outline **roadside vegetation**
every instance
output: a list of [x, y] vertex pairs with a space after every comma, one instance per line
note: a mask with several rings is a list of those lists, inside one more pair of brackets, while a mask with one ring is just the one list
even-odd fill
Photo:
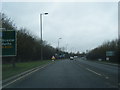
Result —
[[34, 61], [24, 62], [20, 63], [22, 62], [16, 63], [16, 66], [18, 66], [14, 68], [13, 69], [12, 64], [3, 64], [2, 67], [3, 72], [2, 73], [2, 79], [4, 80], [8, 78], [16, 75], [28, 70], [33, 68], [47, 64], [52, 61], [50, 60], [44, 60], [42, 61]]
[[[119, 63], [118, 58], [119, 60], [120, 48], [120, 40], [116, 39], [117, 40], [108, 41], [97, 47], [89, 51], [86, 55], [87, 59], [94, 60], [100, 60], [104, 62], [106, 62]], [[114, 53], [113, 56], [107, 56], [106, 57], [106, 51], [112, 51]], [[107, 57], [110, 59], [107, 61], [106, 60]]]
[[[57, 53], [58, 54], [66, 54], [67, 57], [68, 53], [53, 47], [49, 44], [48, 45], [47, 41], [42, 41], [42, 45], [41, 42], [40, 38], [33, 35], [25, 28], [20, 28], [19, 31], [16, 25], [15, 25], [11, 19], [7, 17], [4, 13], [0, 13], [0, 14], [2, 18], [0, 18], [2, 22], [2, 27], [0, 27], [1, 28], [5, 28], [5, 30], [15, 30], [17, 34], [17, 56], [15, 58], [16, 60], [14, 61], [19, 62], [34, 61], [40, 60], [41, 56], [41, 46], [43, 49], [43, 60], [47, 60], [52, 58], [51, 57]], [[10, 57], [4, 57], [2, 58], [3, 62], [4, 63], [8, 63], [12, 62], [12, 58]]]

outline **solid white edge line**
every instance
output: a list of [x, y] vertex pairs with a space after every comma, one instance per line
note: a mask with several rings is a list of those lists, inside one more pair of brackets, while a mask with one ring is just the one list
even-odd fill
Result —
[[86, 68], [87, 70], [96, 74], [100, 76], [102, 75], [90, 69]]
[[26, 74], [14, 80], [3, 86], [1, 87], [3, 88], [19, 80], [29, 75], [30, 74], [31, 74], [37, 71], [38, 70], [39, 70], [45, 67], [50, 64], [50, 63], [46, 65], [33, 71], [28, 73], [29, 74]]

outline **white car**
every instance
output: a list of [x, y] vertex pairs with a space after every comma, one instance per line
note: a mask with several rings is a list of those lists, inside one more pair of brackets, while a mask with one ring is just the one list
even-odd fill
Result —
[[73, 60], [75, 58], [71, 57], [70, 56], [70, 60]]

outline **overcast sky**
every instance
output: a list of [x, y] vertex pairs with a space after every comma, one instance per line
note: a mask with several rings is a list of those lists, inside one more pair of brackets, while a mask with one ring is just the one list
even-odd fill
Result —
[[15, 2], [9, 2], [3, 3], [2, 4], [2, 12], [4, 12], [7, 16], [11, 18], [18, 28], [23, 27], [28, 29], [30, 33], [40, 38], [40, 29], [39, 14], [41, 13], [48, 12], [49, 14], [45, 16], [43, 16], [43, 40], [45, 40], [51, 45], [55, 47], [59, 46], [58, 45], [58, 38], [63, 38], [59, 40], [60, 42], [60, 47], [65, 47], [67, 51], [71, 52], [78, 52], [76, 51], [82, 52], [88, 50], [90, 50], [100, 45], [104, 42], [110, 40], [112, 40], [118, 38], [118, 3], [116, 2], [65, 2], [50, 2], [52, 3], [46, 2]]

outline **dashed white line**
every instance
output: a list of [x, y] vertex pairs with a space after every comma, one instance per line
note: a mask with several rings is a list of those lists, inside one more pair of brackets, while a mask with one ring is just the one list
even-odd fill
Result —
[[86, 68], [87, 70], [100, 76], [102, 75], [90, 69]]
[[108, 79], [110, 78], [106, 76], [105, 78]]
[[120, 86], [120, 82], [118, 85]]

